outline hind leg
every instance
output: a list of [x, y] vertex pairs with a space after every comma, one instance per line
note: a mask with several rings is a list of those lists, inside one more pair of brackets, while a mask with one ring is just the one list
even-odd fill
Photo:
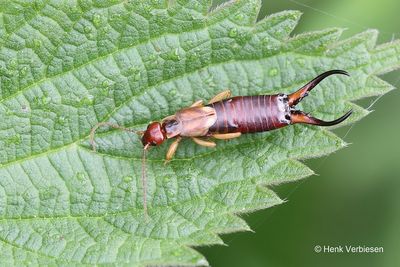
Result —
[[241, 136], [241, 132], [237, 132], [235, 133], [218, 134], [212, 134], [211, 136], [217, 139], [225, 140], [230, 139], [236, 138], [240, 136]]
[[217, 144], [211, 141], [207, 141], [199, 138], [193, 137], [192, 136], [192, 140], [197, 144], [201, 146], [210, 147], [215, 147], [216, 145]]

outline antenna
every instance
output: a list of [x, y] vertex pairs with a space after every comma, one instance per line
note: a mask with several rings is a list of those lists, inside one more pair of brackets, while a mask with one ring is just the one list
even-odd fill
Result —
[[[142, 173], [141, 177], [143, 190], [143, 207], [146, 220], [147, 220], [148, 216], [147, 207], [147, 185], [146, 164], [146, 155], [148, 150], [150, 146], [150, 144], [146, 144], [143, 149], [142, 158]], [[94, 141], [95, 132], [96, 132], [99, 127], [106, 126], [121, 130], [128, 132], [134, 133], [139, 135], [141, 136], [145, 133], [142, 131], [138, 131], [127, 128], [108, 122], [101, 122], [99, 123], [98, 123], [91, 129], [90, 134], [90, 143], [94, 152], [96, 152], [96, 145]]]
[[142, 160], [142, 175], [141, 180], [142, 178], [143, 197], [143, 208], [146, 221], [148, 217], [147, 206], [147, 184], [146, 165], [146, 156], [149, 146], [149, 144], [146, 144], [143, 149]]
[[127, 132], [131, 132], [139, 135], [143, 135], [144, 132], [142, 131], [138, 131], [127, 128], [108, 122], [101, 122], [99, 123], [98, 123], [91, 129], [90, 134], [90, 143], [94, 152], [96, 152], [96, 145], [94, 141], [95, 132], [96, 132], [99, 127], [106, 126], [122, 130]]

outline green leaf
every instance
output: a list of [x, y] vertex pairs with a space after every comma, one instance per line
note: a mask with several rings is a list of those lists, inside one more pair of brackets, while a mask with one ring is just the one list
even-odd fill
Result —
[[96, 137], [98, 153], [92, 152], [88, 143], [89, 130], [98, 122], [108, 121], [136, 129], [143, 129], [149, 121], [160, 120], [199, 99], [207, 99], [229, 87], [235, 95], [271, 94], [279, 92], [290, 93], [325, 70], [342, 69], [350, 71], [351, 77], [329, 77], [303, 102], [301, 108], [327, 120], [335, 118], [351, 108], [356, 112], [347, 123], [361, 119], [368, 111], [350, 102], [363, 97], [381, 95], [394, 88], [375, 76], [400, 68], [400, 41], [375, 46], [377, 31], [369, 30], [346, 40], [338, 41], [343, 30], [334, 28], [293, 36], [289, 35], [301, 17], [298, 11], [284, 11], [256, 22], [260, 1], [233, 1], [210, 11], [210, 1], [1, 1], [0, 6], [0, 230], [1, 262], [5, 265], [101, 264], [154, 265], [207, 265], [206, 259], [191, 247], [223, 243], [217, 234], [250, 229], [238, 215], [279, 204], [283, 201], [268, 187], [274, 184], [296, 180], [312, 174], [311, 170], [297, 160], [331, 153], [345, 146], [345, 142], [324, 128], [297, 125], [270, 132], [243, 136], [228, 142], [219, 141], [216, 149], [201, 148], [186, 139], [181, 145], [174, 160], [165, 166], [163, 162], [168, 144], [151, 150], [148, 159], [148, 188], [149, 220], [143, 216], [142, 190], [140, 174], [142, 146], [136, 135], [103, 128]]

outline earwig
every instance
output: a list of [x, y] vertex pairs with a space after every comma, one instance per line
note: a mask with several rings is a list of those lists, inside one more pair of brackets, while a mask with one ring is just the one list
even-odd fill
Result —
[[168, 139], [175, 138], [166, 155], [166, 162], [172, 159], [182, 138], [189, 137], [198, 145], [209, 147], [215, 147], [217, 143], [203, 138], [228, 139], [238, 138], [241, 134], [269, 131], [284, 127], [288, 125], [299, 123], [321, 126], [330, 126], [338, 124], [344, 121], [352, 114], [352, 109], [334, 121], [324, 121], [313, 117], [307, 113], [296, 109], [296, 105], [319, 83], [328, 76], [335, 74], [349, 75], [345, 70], [331, 70], [321, 74], [295, 92], [288, 95], [284, 94], [230, 97], [231, 93], [228, 89], [213, 97], [205, 106], [202, 100], [197, 101], [189, 107], [182, 109], [158, 122], [151, 122], [145, 131], [135, 131], [110, 123], [104, 122], [97, 124], [90, 132], [90, 142], [95, 152], [94, 134], [98, 127], [107, 126], [139, 134], [143, 145], [142, 175], [143, 193], [143, 209], [147, 217], [147, 205], [146, 196], [147, 190], [145, 158], [147, 149], [153, 146], [159, 146]]

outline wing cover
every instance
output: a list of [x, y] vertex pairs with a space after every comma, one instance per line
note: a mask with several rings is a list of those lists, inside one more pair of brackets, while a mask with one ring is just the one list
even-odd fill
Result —
[[208, 132], [210, 127], [216, 122], [217, 118], [216, 112], [214, 108], [210, 107], [191, 107], [180, 110], [176, 114], [176, 119], [180, 126], [180, 136], [205, 136]]

